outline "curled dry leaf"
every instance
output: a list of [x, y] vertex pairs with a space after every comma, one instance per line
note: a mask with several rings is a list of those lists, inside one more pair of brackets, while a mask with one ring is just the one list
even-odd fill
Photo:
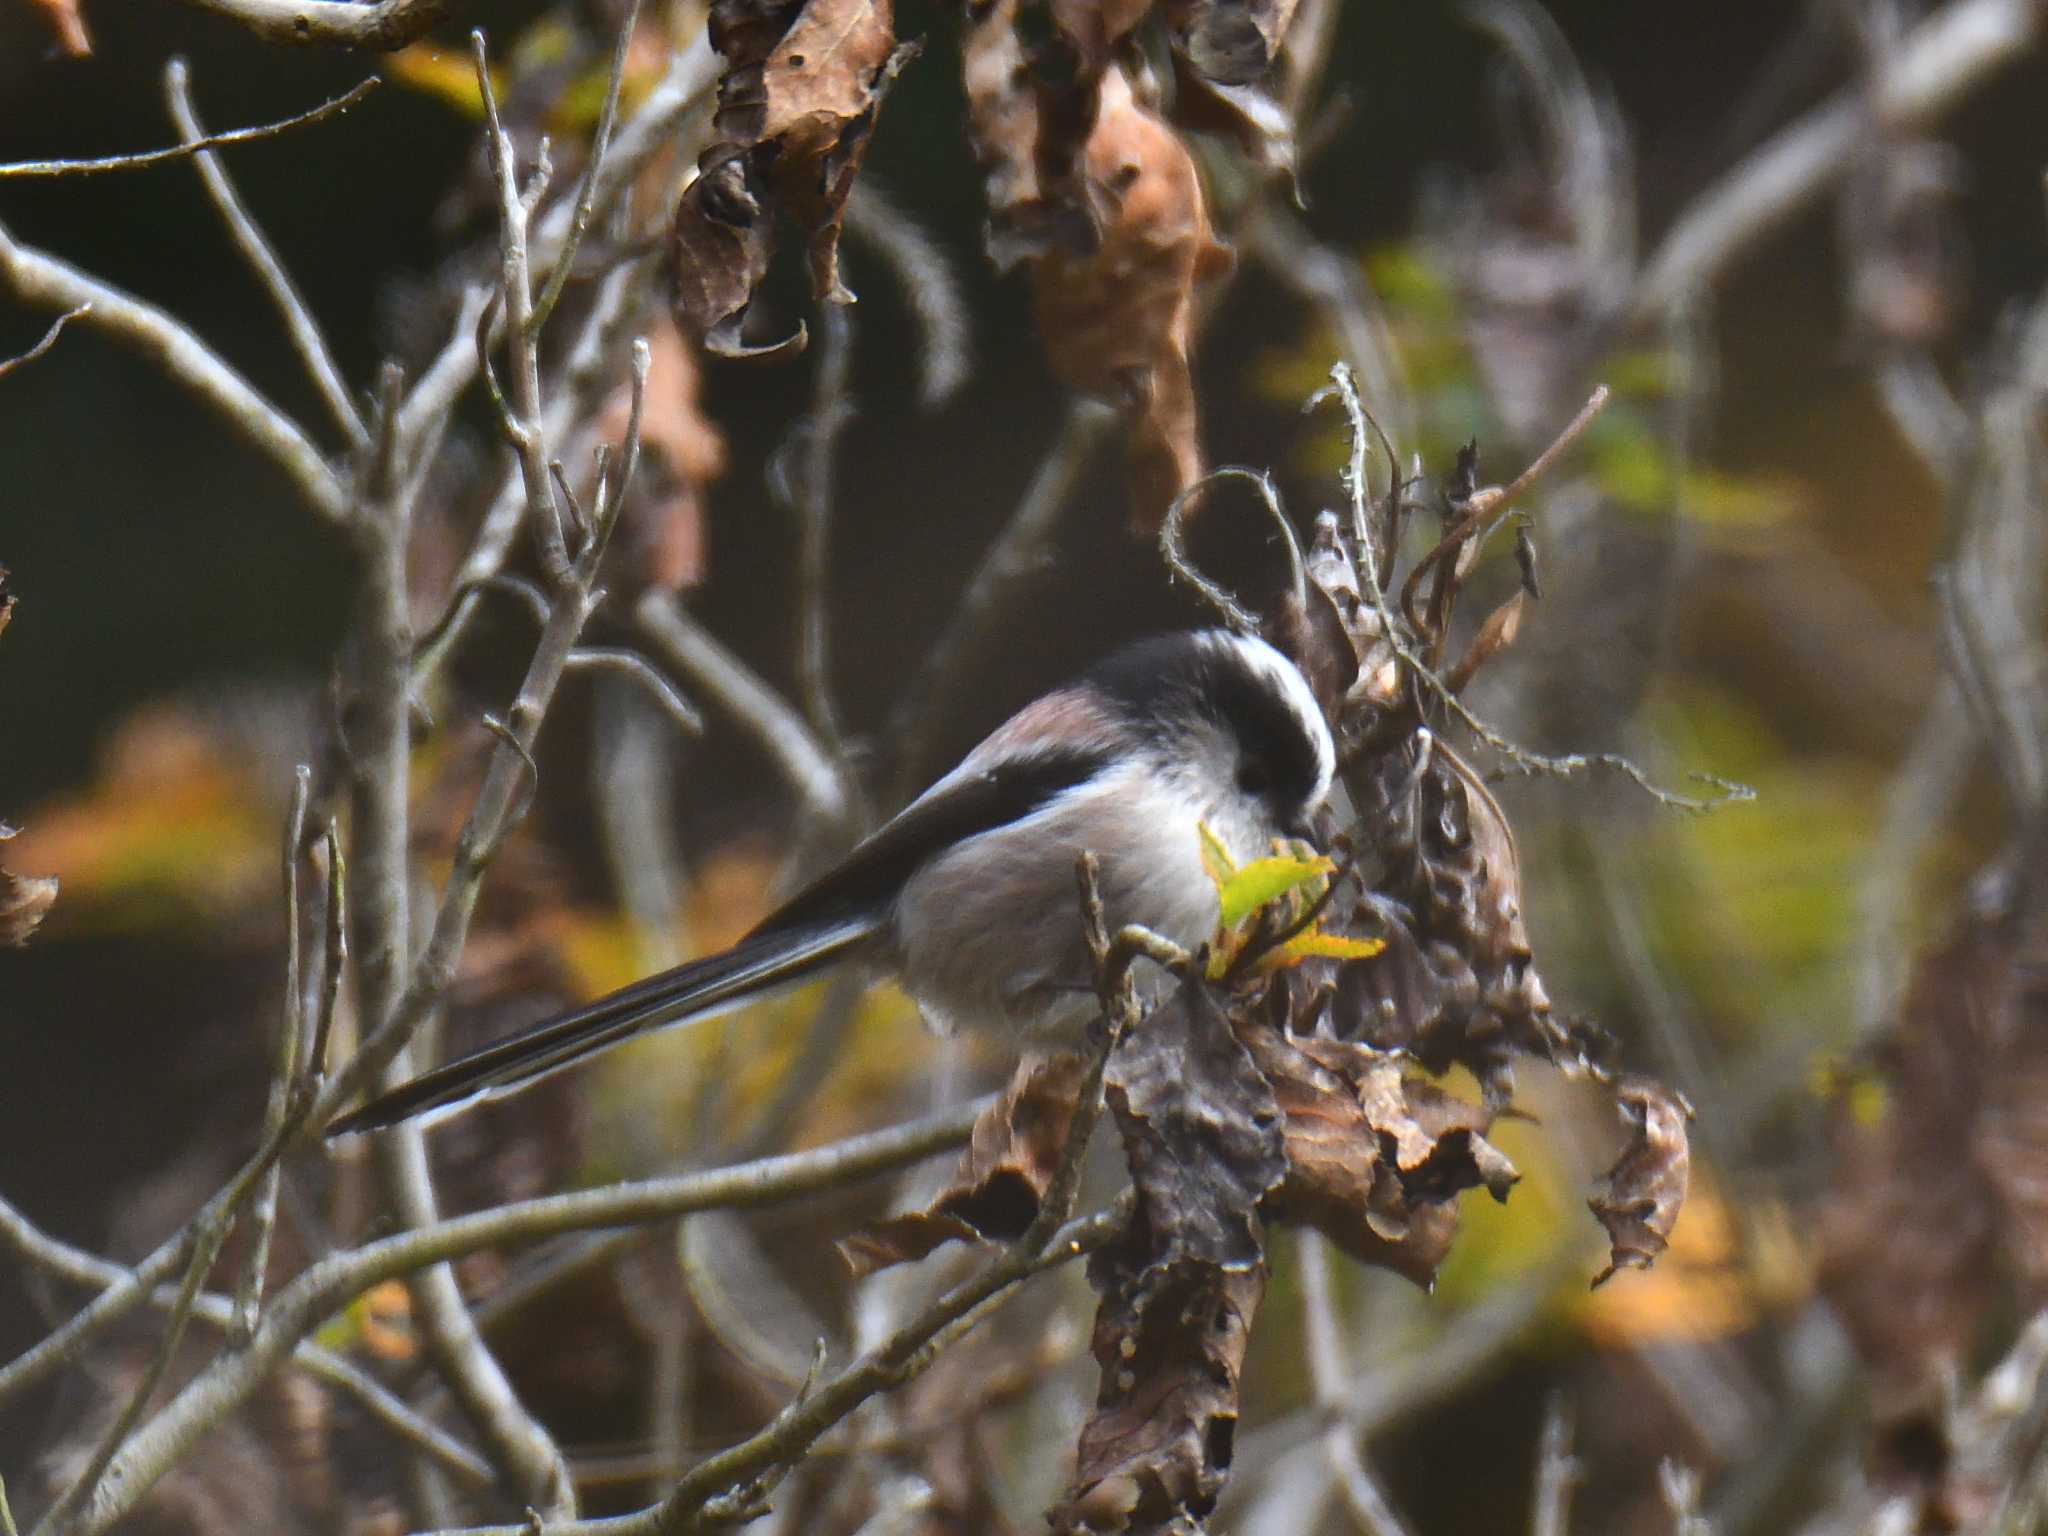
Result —
[[1096, 1405], [1080, 1432], [1074, 1481], [1066, 1500], [1048, 1515], [1054, 1532], [1159, 1532], [1198, 1529], [1221, 1495], [1233, 1457], [1241, 1367], [1267, 1278], [1263, 1266], [1236, 1271], [1190, 1259], [1157, 1266], [1141, 1229], [1121, 1245], [1102, 1251], [1090, 1265], [1090, 1279], [1102, 1297], [1091, 1343], [1102, 1374]]
[[1340, 737], [1363, 735], [1379, 716], [1403, 704], [1400, 664], [1378, 612], [1364, 595], [1353, 541], [1335, 512], [1325, 511], [1317, 517], [1314, 535], [1304, 559], [1306, 580], [1299, 592], [1287, 592], [1265, 626], [1267, 638], [1297, 663]]
[[1439, 740], [1417, 735], [1371, 764], [1366, 825], [1385, 862], [1383, 876], [1368, 907], [1389, 942], [1380, 955], [1346, 967], [1338, 976], [1328, 1022], [1331, 1033], [1385, 1047], [1408, 1047], [1432, 1074], [1461, 1064], [1478, 1076], [1495, 1105], [1511, 1096], [1513, 1056], [1525, 1053], [1572, 1070], [1583, 1064], [1584, 1046], [1555, 1017], [1534, 961], [1522, 912], [1518, 851], [1504, 812], [1469, 767]]
[[699, 158], [700, 174], [683, 193], [671, 232], [675, 307], [679, 321], [716, 353], [745, 356], [801, 344], [803, 332], [770, 348], [749, 348], [740, 337], [747, 307], [774, 254], [777, 211], [806, 232], [814, 294], [832, 303], [853, 301], [838, 275], [837, 250], [844, 205], [863, 157], [883, 93], [916, 48], [896, 45], [892, 0], [715, 0], [709, 21], [711, 41], [726, 58], [712, 142]]
[[[626, 504], [614, 550], [629, 572], [628, 585], [634, 589], [652, 586], [672, 593], [697, 584], [704, 575], [704, 489], [726, 469], [724, 437], [700, 407], [702, 376], [695, 355], [671, 320], [657, 321], [649, 333], [650, 361], [642, 423], [643, 445], [655, 461], [649, 487], [636, 493]], [[599, 435], [616, 446], [623, 444], [630, 413], [630, 389], [622, 385], [607, 403], [599, 424]]]
[[1190, 980], [1152, 1011], [1113, 1055], [1105, 1077], [1106, 1101], [1121, 1135], [1144, 1223], [1152, 1234], [1156, 1255], [1167, 1263], [1188, 1257], [1234, 1271], [1258, 1266], [1263, 1260], [1256, 1210], [1288, 1173], [1281, 1112], [1272, 1086], [1234, 1034], [1211, 989]]
[[1075, 389], [1123, 403], [1133, 420], [1130, 454], [1134, 520], [1140, 531], [1155, 534], [1169, 503], [1203, 474], [1190, 365], [1196, 291], [1201, 284], [1229, 269], [1231, 253], [1213, 237], [1196, 168], [1185, 146], [1165, 123], [1137, 103], [1122, 69], [1111, 69], [1103, 76], [1099, 108], [1082, 162], [1090, 201], [1100, 209], [1101, 242], [1086, 256], [1053, 246], [1035, 261], [1033, 275], [1038, 319], [1054, 370]]
[[1087, 1066], [1078, 1055], [1026, 1056], [1005, 1091], [979, 1118], [951, 1182], [924, 1209], [881, 1220], [839, 1243], [842, 1254], [857, 1276], [923, 1257], [950, 1240], [1015, 1239], [1028, 1228], [1061, 1157]]
[[1237, 1021], [1235, 1028], [1273, 1090], [1282, 1113], [1288, 1173], [1267, 1207], [1274, 1218], [1313, 1226], [1348, 1254], [1428, 1286], [1449, 1249], [1457, 1228], [1456, 1195], [1468, 1188], [1485, 1187], [1500, 1201], [1518, 1177], [1510, 1161], [1484, 1139], [1491, 1113], [1406, 1076], [1398, 1057], [1350, 1042], [1289, 1037], [1261, 1022]]
[[1591, 1282], [1596, 1289], [1624, 1268], [1647, 1268], [1664, 1250], [1685, 1198], [1689, 1177], [1689, 1147], [1686, 1125], [1693, 1112], [1683, 1097], [1648, 1078], [1628, 1077], [1614, 1084], [1615, 1106], [1631, 1127], [1630, 1139], [1606, 1177], [1606, 1189], [1587, 1203], [1610, 1237], [1610, 1264]]
[[1512, 645], [1518, 636], [1524, 616], [1528, 593], [1525, 588], [1519, 588], [1489, 614], [1464, 655], [1445, 680], [1453, 692], [1462, 692], [1479, 670], [1500, 653]]

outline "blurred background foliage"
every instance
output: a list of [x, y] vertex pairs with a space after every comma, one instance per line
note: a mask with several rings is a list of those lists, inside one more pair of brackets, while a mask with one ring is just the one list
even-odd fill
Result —
[[[1955, 500], [1887, 417], [1878, 365], [1911, 347], [1968, 399], [1990, 387], [1995, 350], [2048, 274], [2048, 61], [2038, 49], [1973, 92], [1939, 130], [1961, 172], [1940, 203], [1938, 254], [1887, 307], [1853, 284], [1855, 227], [1825, 198], [1762, 242], [1661, 333], [1610, 336], [1570, 371], [1614, 390], [1559, 488], [1529, 506], [1551, 601], [1486, 680], [1485, 709], [1544, 750], [1631, 750], [1668, 784], [1700, 768], [1753, 786], [1755, 801], [1688, 818], [1601, 777], [1500, 787], [1521, 837], [1532, 930], [1552, 996], [1690, 1094], [1698, 1108], [1694, 1189], [1662, 1264], [1586, 1294], [1602, 1248], [1582, 1201], [1619, 1137], [1570, 1084], [1538, 1075], [1497, 1137], [1524, 1177], [1505, 1206], [1468, 1194], [1463, 1239], [1429, 1297], [1388, 1275], [1334, 1267], [1375, 1468], [1416, 1532], [1519, 1529], [1549, 1393], [1572, 1405], [1583, 1474], [1574, 1530], [1670, 1529], [1661, 1458], [1702, 1469], [1720, 1531], [1786, 1530], [1826, 1504], [1868, 1421], [1845, 1335], [1816, 1297], [1834, 1120], [1880, 1125], [1898, 1106], [1871, 1057], [1914, 958], [1948, 936], [1969, 882], [2013, 835], [1986, 763], [1887, 866], [1893, 926], [1875, 927], [1867, 883], [1942, 662], [1928, 577], [1953, 538]], [[30, 949], [0, 952], [0, 1184], [49, 1230], [97, 1250], [141, 1251], [257, 1120], [280, 935], [275, 852], [294, 761], [306, 752], [353, 584], [350, 556], [258, 458], [135, 355], [82, 328], [0, 387], [0, 549], [20, 605], [0, 647], [0, 814], [23, 825], [8, 866], [62, 877], [62, 897]], [[858, 304], [829, 591], [834, 683], [857, 763], [878, 787], [899, 743], [874, 738], [1064, 415], [1022, 289], [982, 259], [983, 186], [962, 134], [958, 76], [936, 50], [906, 70], [882, 113], [867, 172], [940, 245], [972, 317], [971, 369], [949, 402], [921, 404], [912, 296], [855, 229], [843, 257]], [[1294, 219], [1371, 294], [1401, 388], [1384, 421], [1433, 475], [1474, 439], [1488, 480], [1507, 480], [1583, 398], [1551, 395], [1522, 421], [1494, 317], [1478, 313], [1456, 212], [1540, 176], [1489, 39], [1446, 6], [1352, 2], [1342, 13]], [[616, 770], [628, 706], [604, 687], [572, 691], [544, 741], [541, 807], [500, 863], [465, 971], [464, 1028], [479, 1033], [728, 942], [766, 909], [793, 856], [791, 815], [747, 743], [718, 728], [687, 742], [635, 716], [636, 753], [673, 825], [672, 901], [621, 891], [583, 785]], [[537, 1192], [750, 1144], [813, 1145], [1001, 1072], [999, 1051], [926, 1037], [903, 997], [814, 987], [720, 1025], [636, 1044], [583, 1075], [563, 1160], [479, 1167], [475, 1188]], [[336, 123], [234, 153], [233, 168], [358, 385], [387, 351], [415, 358], [443, 266], [484, 232], [474, 82], [459, 46], [443, 38], [390, 59], [385, 89]], [[1633, 145], [1634, 214], [1646, 246], [1707, 182], [1854, 69], [1848, 5], [1551, 3], [1548, 14]], [[55, 57], [38, 12], [0, 0], [0, 161], [110, 153], [167, 141], [157, 72], [183, 52], [212, 125], [279, 117], [356, 81], [362, 60], [266, 48], [219, 19], [166, 5], [86, 6], [93, 56]], [[0, 183], [9, 228], [187, 319], [273, 399], [310, 416], [313, 398], [185, 166], [87, 180]], [[697, 387], [710, 434], [682, 561], [693, 611], [775, 684], [794, 682], [791, 515], [769, 488], [776, 449], [811, 404], [811, 365], [704, 361]], [[1126, 524], [1124, 472], [1106, 451], [1079, 478], [1025, 612], [972, 659], [974, 686], [943, 702], [934, 763], [1115, 639], [1198, 617]], [[1196, 383], [1209, 459], [1274, 468], [1291, 508], [1332, 506], [1347, 445], [1334, 413], [1302, 414], [1343, 341], [1250, 251], [1202, 326]], [[807, 1354], [806, 1319], [844, 1303], [812, 1269], [855, 1216], [840, 1206], [775, 1213], [671, 1264], [720, 1357], [694, 1374], [686, 1441], [706, 1447], [769, 1410]], [[1221, 1531], [1337, 1531], [1358, 1517], [1288, 1481], [1315, 1418], [1286, 1249], [1247, 1374], [1248, 1419]], [[587, 133], [604, 74], [588, 16], [493, 0], [502, 89], [563, 140]], [[991, 1410], [1003, 1508], [1047, 1503], [1089, 1381], [1080, 1336], [1046, 1327], [1010, 1363], [1050, 1385]], [[523, 1387], [558, 1402], [601, 1507], [633, 1489], [646, 1427], [617, 1406], [638, 1345], [592, 1346], [572, 1370], [509, 1335]], [[524, 632], [495, 615], [459, 669], [415, 772], [419, 818], [445, 861], [482, 738], [459, 724], [503, 693]], [[403, 1293], [370, 1295], [322, 1337], [404, 1363]], [[1217, 511], [1202, 531], [1209, 568], [1273, 574], [1250, 518]], [[821, 1009], [847, 1014], [831, 1075], [794, 1103], [782, 1096]], [[39, 1336], [43, 1293], [0, 1273], [0, 1355]], [[59, 1403], [0, 1414], [10, 1477]], [[807, 306], [794, 274], [778, 271], [759, 305], [779, 336]], [[46, 318], [0, 305], [0, 356], [26, 349]], [[908, 5], [902, 32], [950, 35], [948, 9]], [[1989, 1358], [2017, 1321], [2009, 1309], [1960, 1363]], [[1480, 579], [1508, 591], [1514, 562], [1503, 549]], [[629, 65], [628, 102], [660, 63]]]

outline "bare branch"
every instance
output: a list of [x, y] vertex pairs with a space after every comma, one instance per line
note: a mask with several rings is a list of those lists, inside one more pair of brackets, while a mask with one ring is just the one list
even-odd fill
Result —
[[[306, 1030], [306, 998], [302, 970], [302, 921], [299, 878], [311, 777], [310, 769], [304, 764], [297, 766], [285, 833], [282, 863], [286, 899], [287, 945], [284, 1007], [281, 1014], [275, 1061], [265, 1112], [264, 1139], [280, 1138], [285, 1128]], [[275, 1163], [263, 1176], [252, 1209], [252, 1234], [241, 1280], [237, 1288], [235, 1313], [230, 1330], [230, 1343], [242, 1347], [257, 1324], [268, 1266], [282, 1168]]]
[[810, 816], [829, 827], [844, 830], [852, 818], [851, 792], [836, 761], [811, 731], [803, 716], [695, 621], [674, 597], [650, 588], [634, 607], [634, 621], [648, 644], [673, 672], [688, 678], [701, 693], [732, 714], [765, 750]]
[[17, 298], [28, 304], [68, 310], [85, 322], [121, 338], [158, 363], [168, 375], [212, 407], [282, 468], [305, 499], [329, 521], [345, 522], [350, 499], [340, 479], [302, 428], [252, 387], [181, 322], [161, 310], [44, 253], [19, 243], [0, 225], [0, 274]]
[[1952, 0], [1908, 34], [1882, 69], [1871, 92], [1846, 92], [1787, 128], [1693, 202], [1642, 270], [1631, 301], [1635, 319], [1651, 321], [1715, 278], [1737, 256], [1779, 226], [1851, 168], [1859, 141], [1875, 129], [1897, 130], [1924, 126], [1961, 99], [1987, 75], [2017, 60], [2035, 44], [2042, 12], [2034, 0]]
[[78, 176], [142, 168], [181, 159], [225, 146], [269, 138], [337, 116], [362, 100], [383, 82], [373, 75], [342, 95], [306, 112], [268, 124], [204, 135], [171, 148], [89, 159], [0, 163], [0, 180], [15, 178]]
[[871, 247], [894, 268], [901, 292], [920, 333], [918, 403], [924, 410], [935, 410], [953, 397], [968, 380], [974, 363], [971, 319], [958, 276], [943, 247], [867, 173], [855, 182], [844, 208], [845, 233]]
[[367, 432], [318, 325], [282, 263], [240, 199], [214, 151], [201, 146], [206, 137], [190, 98], [188, 67], [181, 56], [166, 65], [165, 84], [169, 111], [187, 146], [195, 149], [195, 164], [232, 237], [277, 307], [293, 344], [328, 409], [352, 447], [360, 449], [367, 440]]
[[1194, 588], [1232, 629], [1255, 636], [1261, 628], [1257, 617], [1240, 605], [1232, 594], [1206, 576], [1186, 555], [1183, 539], [1185, 520], [1194, 501], [1214, 485], [1226, 479], [1244, 480], [1255, 486], [1280, 533], [1288, 553], [1291, 589], [1298, 603], [1306, 601], [1307, 573], [1299, 540], [1282, 507], [1270, 473], [1230, 464], [1213, 469], [1173, 498], [1162, 521], [1159, 538], [1161, 553], [1171, 573]]
[[573, 272], [576, 253], [591, 220], [596, 200], [599, 174], [616, 125], [618, 107], [628, 54], [642, 9], [642, 0], [630, 0], [616, 39], [603, 101], [566, 235], [553, 259], [552, 270], [534, 306], [529, 325], [536, 335], [551, 314]]
[[776, 455], [772, 483], [797, 522], [798, 583], [795, 648], [799, 696], [813, 731], [837, 759], [844, 757], [843, 738], [832, 696], [830, 676], [830, 604], [827, 586], [834, 491], [833, 463], [838, 436], [854, 413], [847, 391], [855, 330], [848, 305], [827, 304], [820, 319], [821, 335], [811, 412], [794, 427]]
[[395, 51], [422, 37], [453, 8], [449, 0], [308, 0], [187, 0], [188, 4], [235, 21], [269, 42], [317, 45], [382, 52]]
[[[511, 405], [497, 396], [506, 432], [520, 464], [528, 513], [544, 570], [557, 586], [567, 578], [569, 564], [562, 512], [547, 466], [549, 456], [543, 418], [534, 302], [531, 284], [527, 226], [549, 177], [546, 142], [542, 142], [532, 180], [523, 192], [518, 184], [515, 148], [502, 122], [491, 79], [484, 33], [479, 29], [471, 32], [472, 51], [486, 119], [486, 142], [499, 201], [503, 328], [511, 374]], [[487, 345], [480, 331], [478, 345], [481, 366]]]
[[566, 665], [572, 669], [606, 670], [621, 673], [641, 685], [661, 709], [686, 735], [700, 735], [705, 727], [702, 716], [677, 690], [673, 684], [642, 655], [629, 649], [612, 647], [580, 647], [570, 653]]
[[707, 1171], [519, 1202], [398, 1234], [314, 1262], [277, 1293], [247, 1350], [220, 1357], [199, 1374], [125, 1446], [111, 1465], [84, 1529], [94, 1534], [111, 1528], [200, 1437], [251, 1393], [277, 1364], [328, 1317], [375, 1284], [482, 1249], [537, 1240], [559, 1233], [669, 1219], [698, 1210], [766, 1205], [838, 1188], [962, 1144], [985, 1103], [977, 1102], [914, 1122], [808, 1151]]
[[1547, 1402], [1539, 1446], [1539, 1456], [1532, 1513], [1531, 1536], [1569, 1536], [1571, 1493], [1583, 1473], [1572, 1453], [1573, 1418], [1561, 1392], [1555, 1392]]
[[[496, 1479], [490, 1466], [464, 1445], [418, 1413], [343, 1356], [311, 1342], [299, 1342], [291, 1352], [290, 1363], [353, 1397], [368, 1413], [411, 1446], [422, 1451], [473, 1486], [487, 1486]], [[133, 1283], [135, 1272], [64, 1243], [35, 1227], [22, 1213], [0, 1197], [0, 1233], [23, 1260], [63, 1280], [103, 1291]], [[236, 1303], [218, 1293], [202, 1292], [195, 1299], [191, 1315], [219, 1328], [232, 1329], [237, 1312]], [[162, 1285], [148, 1294], [148, 1303], [166, 1311], [176, 1304], [177, 1291]]]

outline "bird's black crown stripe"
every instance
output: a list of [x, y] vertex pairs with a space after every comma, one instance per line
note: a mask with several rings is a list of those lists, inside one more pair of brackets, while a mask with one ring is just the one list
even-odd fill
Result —
[[1168, 720], [1184, 717], [1191, 708], [1207, 715], [1235, 738], [1245, 755], [1245, 767], [1271, 805], [1287, 811], [1304, 804], [1320, 785], [1322, 757], [1306, 722], [1239, 645], [1201, 634], [1173, 633], [1142, 640], [1109, 656], [1088, 676], [1091, 683], [1117, 701], [1133, 720]]

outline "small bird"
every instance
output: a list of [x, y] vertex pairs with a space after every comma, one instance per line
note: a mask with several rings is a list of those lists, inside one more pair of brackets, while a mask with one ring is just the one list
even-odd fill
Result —
[[919, 797], [725, 952], [687, 962], [411, 1080], [331, 1123], [328, 1136], [371, 1129], [513, 1091], [639, 1033], [728, 1011], [846, 960], [895, 976], [941, 1034], [965, 1023], [1041, 1038], [1079, 1035], [1099, 1008], [1076, 896], [1076, 860], [1084, 850], [1097, 856], [1100, 893], [1112, 923], [1141, 925], [1191, 950], [1212, 934], [1219, 896], [1200, 854], [1203, 827], [1238, 861], [1266, 855], [1279, 837], [1313, 838], [1312, 820], [1329, 790], [1336, 758], [1328, 725], [1300, 671], [1265, 641], [1225, 630], [1165, 633], [1128, 645], [1011, 717]]

